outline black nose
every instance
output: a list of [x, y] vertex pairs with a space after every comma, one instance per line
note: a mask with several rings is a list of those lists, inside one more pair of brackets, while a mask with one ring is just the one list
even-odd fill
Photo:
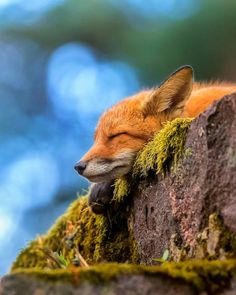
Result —
[[76, 164], [74, 167], [74, 168], [78, 173], [82, 175], [87, 165], [87, 163], [82, 161], [81, 161], [77, 163]]

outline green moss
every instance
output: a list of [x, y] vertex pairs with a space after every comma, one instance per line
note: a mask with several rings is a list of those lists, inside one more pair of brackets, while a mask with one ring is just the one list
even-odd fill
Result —
[[73, 282], [77, 280], [81, 283], [83, 282], [96, 283], [94, 284], [104, 283], [108, 282], [116, 278], [120, 275], [125, 274], [133, 274], [141, 272], [142, 267], [137, 265], [137, 266], [130, 264], [107, 263], [93, 266], [86, 268], [75, 267], [66, 269], [46, 270], [39, 269], [35, 268], [29, 269], [18, 269], [12, 272], [15, 274], [20, 274], [33, 275], [46, 281], [54, 281], [54, 282], [58, 281], [63, 282], [61, 281]]
[[87, 197], [81, 197], [73, 202], [65, 214], [60, 217], [46, 235], [39, 237], [33, 241], [21, 252], [12, 266], [12, 270], [19, 268], [30, 268], [35, 267], [44, 269], [47, 268], [55, 268], [59, 267], [44, 253], [48, 251], [60, 253], [66, 260], [72, 262], [76, 256], [78, 250], [85, 260], [90, 264], [106, 261], [116, 261], [123, 262], [127, 261], [134, 262], [136, 255], [136, 249], [133, 249], [132, 232], [130, 235], [127, 224], [127, 216], [119, 219], [119, 224], [112, 220], [109, 221], [105, 216], [93, 214], [87, 204]]
[[117, 202], [122, 202], [127, 195], [128, 197], [128, 195], [130, 191], [131, 186], [128, 180], [129, 179], [123, 178], [119, 178], [121, 179], [116, 179], [114, 186], [113, 200]]
[[160, 266], [148, 266], [124, 264], [106, 264], [94, 266], [87, 268], [72, 268], [70, 269], [43, 271], [39, 269], [19, 269], [13, 273], [18, 274], [24, 274], [36, 276], [46, 281], [65, 281], [78, 284], [84, 282], [88, 282], [94, 284], [99, 284], [108, 283], [121, 275], [128, 275], [141, 274], [147, 276], [165, 276], [180, 281], [180, 280], [190, 285], [199, 291], [216, 292], [227, 285], [232, 276], [236, 275], [236, 260], [214, 261], [204, 261], [193, 260], [179, 263], [165, 263]]
[[199, 290], [208, 290], [215, 291], [219, 288], [226, 286], [231, 277], [236, 274], [236, 260], [228, 260], [222, 261], [214, 260], [216, 261], [200, 260], [189, 260], [184, 262], [176, 263], [166, 263], [162, 266], [164, 271], [168, 273], [171, 277], [181, 278], [193, 285]]
[[147, 143], [144, 147], [139, 153], [136, 160], [134, 167], [134, 175], [147, 175], [149, 170], [154, 170], [158, 172], [166, 173], [170, 167], [171, 162], [175, 166], [180, 158], [183, 154], [184, 150], [184, 146], [186, 138], [187, 132], [191, 123], [192, 119], [188, 118], [182, 119], [183, 118], [178, 118], [174, 120], [166, 123], [165, 127], [158, 133], [156, 135], [151, 141]]

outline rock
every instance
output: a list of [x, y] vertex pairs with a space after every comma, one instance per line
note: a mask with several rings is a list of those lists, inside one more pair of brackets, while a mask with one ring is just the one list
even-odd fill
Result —
[[232, 294], [236, 291], [235, 281], [236, 261], [231, 260], [222, 262], [204, 262], [198, 261], [182, 263], [167, 263], [162, 266], [139, 266], [123, 264], [106, 264], [87, 268], [83, 268], [41, 271], [34, 269], [19, 272], [8, 275], [1, 280], [0, 295], [7, 295], [11, 294], [18, 295], [78, 295], [83, 294], [106, 295], [130, 295], [134, 294], [147, 295], [175, 295]]
[[74, 286], [68, 283], [59, 283], [42, 281], [36, 277], [32, 278], [25, 275], [12, 275], [5, 277], [2, 283], [2, 293], [0, 289], [0, 295], [7, 295], [11, 294], [18, 295], [78, 295], [82, 294], [87, 295], [93, 294], [94, 295], [121, 295], [119, 294], [128, 295], [190, 295], [195, 293], [190, 286], [184, 284], [167, 278], [150, 276], [137, 275], [121, 276], [114, 281], [112, 281], [108, 284], [97, 285], [88, 283], [83, 283], [78, 286]]
[[[186, 154], [179, 162], [175, 170], [173, 169], [167, 176], [159, 175], [150, 175], [139, 183], [138, 189], [132, 192], [133, 200], [133, 211], [132, 226], [134, 230], [134, 235], [137, 242], [138, 250], [142, 263], [153, 264], [153, 258], [161, 257], [164, 251], [171, 248], [173, 258], [179, 260], [185, 257], [196, 257], [199, 252], [199, 237], [209, 225], [211, 213], [223, 218], [221, 223], [227, 226], [229, 231], [236, 233], [236, 125], [236, 94], [232, 94], [215, 103], [208, 110], [193, 121], [189, 130], [185, 146]], [[211, 236], [205, 237], [211, 241], [203, 255], [217, 257], [224, 256], [227, 245], [218, 250], [221, 229], [217, 227], [215, 232], [211, 231]], [[236, 255], [236, 242], [233, 251]], [[232, 244], [227, 246], [232, 248]], [[184, 248], [186, 253], [182, 252]]]

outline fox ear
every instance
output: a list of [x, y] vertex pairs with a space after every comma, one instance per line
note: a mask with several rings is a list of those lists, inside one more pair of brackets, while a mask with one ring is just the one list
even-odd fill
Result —
[[181, 113], [184, 107], [186, 101], [189, 97], [191, 93], [193, 84], [193, 71], [192, 67], [188, 66], [183, 66], [175, 72], [157, 88], [154, 89], [147, 97], [144, 101], [142, 107], [143, 112], [144, 116], [156, 115], [159, 113], [164, 112], [173, 113], [177, 111]]

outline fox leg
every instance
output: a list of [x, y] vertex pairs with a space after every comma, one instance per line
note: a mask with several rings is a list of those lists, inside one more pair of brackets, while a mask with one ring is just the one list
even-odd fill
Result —
[[111, 180], [113, 181], [98, 183], [94, 184], [91, 189], [88, 199], [88, 203], [91, 208], [92, 211], [96, 214], [106, 214], [109, 207], [109, 205], [113, 197], [114, 185], [114, 180]]

